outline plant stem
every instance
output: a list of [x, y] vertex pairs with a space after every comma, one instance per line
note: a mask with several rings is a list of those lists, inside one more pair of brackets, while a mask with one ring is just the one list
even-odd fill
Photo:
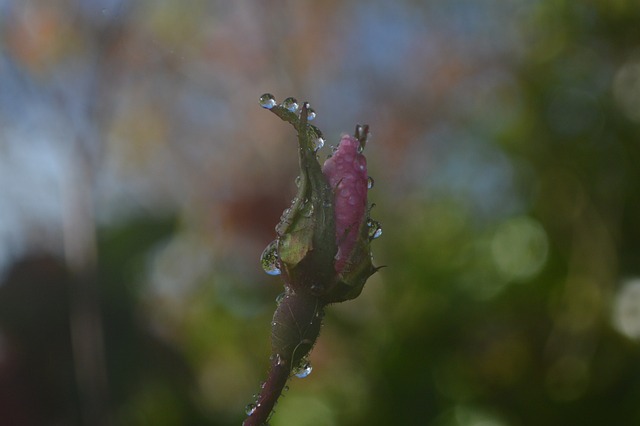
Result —
[[267, 380], [263, 386], [258, 399], [255, 405], [255, 410], [243, 421], [243, 426], [260, 426], [266, 423], [274, 407], [286, 384], [291, 372], [290, 363], [284, 362], [277, 357], [272, 357], [271, 364]]
[[288, 290], [279, 302], [272, 321], [271, 341], [272, 347], [271, 363], [268, 377], [255, 404], [248, 408], [248, 416], [242, 426], [259, 426], [266, 423], [293, 369], [299, 368], [317, 340], [322, 322], [325, 304], [316, 297], [305, 293], [298, 293]]

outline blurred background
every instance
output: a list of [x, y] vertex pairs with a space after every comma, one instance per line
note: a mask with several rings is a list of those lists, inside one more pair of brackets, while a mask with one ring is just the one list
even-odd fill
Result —
[[258, 259], [294, 193], [297, 162], [294, 129], [258, 106], [259, 95], [270, 91], [279, 102], [290, 95], [310, 102], [328, 142], [321, 156], [357, 123], [369, 123], [373, 134], [366, 153], [375, 185], [369, 194], [384, 233], [374, 244], [375, 263], [388, 266], [370, 279], [359, 299], [329, 308], [321, 337], [311, 356], [312, 375], [292, 380], [271, 421], [272, 425], [384, 425], [487, 426], [640, 424], [640, 3], [634, 0], [287, 1], [123, 0], [0, 0], [0, 417], [5, 425], [239, 425], [268, 368], [270, 319], [282, 284], [262, 271]]

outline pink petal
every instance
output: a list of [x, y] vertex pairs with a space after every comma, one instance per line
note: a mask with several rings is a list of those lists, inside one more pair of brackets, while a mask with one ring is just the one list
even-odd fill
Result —
[[337, 272], [342, 272], [357, 242], [359, 228], [366, 215], [367, 197], [367, 177], [366, 158], [359, 152], [360, 142], [352, 136], [345, 135], [342, 138], [336, 151], [331, 158], [327, 159], [323, 167], [323, 172], [334, 189], [335, 195], [336, 236], [338, 246], [335, 267]]

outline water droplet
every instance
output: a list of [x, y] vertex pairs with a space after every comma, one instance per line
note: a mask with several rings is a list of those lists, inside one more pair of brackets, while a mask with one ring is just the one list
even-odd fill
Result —
[[296, 377], [300, 378], [304, 378], [308, 377], [311, 373], [312, 372], [312, 368], [311, 364], [307, 361], [306, 360], [300, 367], [296, 369], [295, 373], [294, 373]]
[[288, 97], [282, 102], [281, 106], [291, 112], [296, 112], [298, 108], [298, 103], [296, 99], [292, 97]]
[[257, 408], [257, 405], [254, 403], [249, 403], [245, 408], [245, 412], [247, 416], [249, 416], [253, 415]]
[[276, 354], [275, 357], [276, 365], [278, 366], [282, 366], [286, 365], [287, 361], [282, 357], [281, 356], [280, 354]]
[[299, 187], [301, 182], [301, 176], [297, 176], [295, 179], [295, 183], [296, 187]]
[[367, 188], [369, 189], [373, 188], [375, 182], [373, 178], [369, 176], [367, 179]]
[[275, 300], [278, 305], [286, 296], [286, 292], [282, 292], [277, 296]]
[[313, 150], [316, 151], [317, 151], [323, 147], [325, 143], [325, 140], [321, 137], [317, 137], [313, 142]]
[[361, 144], [359, 144], [356, 150], [358, 154], [361, 154], [363, 152], [364, 148], [365, 147]]
[[[291, 210], [290, 208], [286, 208], [281, 215], [280, 219], [280, 223], [278, 225], [282, 224], [287, 218], [287, 217]], [[276, 228], [277, 230], [277, 227]]]
[[314, 211], [314, 207], [313, 203], [308, 203], [304, 205], [303, 215], [306, 217], [310, 217], [313, 215]]
[[368, 233], [369, 237], [371, 240], [379, 238], [382, 234], [382, 229], [380, 223], [374, 220], [369, 219], [367, 222], [368, 228]]
[[318, 283], [315, 283], [311, 285], [310, 290], [312, 294], [317, 294], [315, 295], [321, 294], [324, 288], [322, 284]]
[[274, 240], [266, 247], [261, 256], [261, 264], [264, 270], [267, 274], [275, 276], [281, 274], [279, 259], [277, 251], [278, 240]]
[[316, 113], [312, 108], [308, 108], [307, 111], [307, 120], [310, 121], [314, 120], [316, 117]]
[[272, 109], [275, 105], [276, 107], [276, 102], [275, 98], [272, 94], [268, 93], [266, 93], [261, 96], [259, 100], [260, 106], [267, 109]]
[[260, 388], [263, 389], [264, 389], [266, 385], [266, 381], [264, 381], [260, 383]]

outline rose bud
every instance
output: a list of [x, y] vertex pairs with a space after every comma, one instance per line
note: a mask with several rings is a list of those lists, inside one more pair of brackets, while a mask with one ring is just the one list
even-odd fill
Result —
[[322, 169], [315, 154], [324, 142], [320, 130], [307, 122], [316, 116], [305, 102], [298, 115], [298, 105], [294, 98], [288, 98], [278, 106], [271, 94], [264, 94], [260, 100], [260, 104], [294, 126], [297, 131], [300, 174], [297, 179], [298, 191], [290, 207], [285, 210], [276, 229], [277, 237], [263, 252], [261, 262], [266, 272], [272, 275], [282, 274], [286, 291], [278, 300], [278, 306], [273, 316], [271, 332], [271, 365], [268, 378], [256, 402], [249, 405], [244, 426], [260, 425], [267, 418], [291, 372], [301, 371], [305, 376], [310, 370], [306, 358], [319, 335], [325, 305], [355, 298], [360, 294], [366, 281], [377, 269], [371, 263], [370, 241], [381, 234], [380, 226], [368, 217], [367, 193], [372, 181], [367, 176], [366, 160], [362, 153], [368, 137], [368, 126], [357, 126], [355, 136], [343, 136], [333, 156], [327, 159]]
[[379, 225], [368, 217], [367, 194], [371, 181], [367, 175], [366, 159], [362, 153], [368, 137], [368, 126], [357, 126], [355, 136], [343, 136], [333, 155], [320, 167], [316, 157], [316, 151], [323, 143], [321, 131], [308, 123], [309, 111], [308, 104], [304, 104], [299, 116], [287, 106], [297, 104], [293, 98], [289, 98], [280, 105], [271, 104], [269, 109], [284, 120], [290, 122], [298, 132], [300, 174], [297, 180], [298, 190], [290, 208], [286, 209], [276, 229], [278, 238], [267, 247], [262, 257], [263, 266], [268, 273], [282, 273], [287, 288], [313, 295], [328, 303], [344, 301], [358, 296], [366, 281], [376, 270], [371, 261], [370, 240], [380, 234]]

